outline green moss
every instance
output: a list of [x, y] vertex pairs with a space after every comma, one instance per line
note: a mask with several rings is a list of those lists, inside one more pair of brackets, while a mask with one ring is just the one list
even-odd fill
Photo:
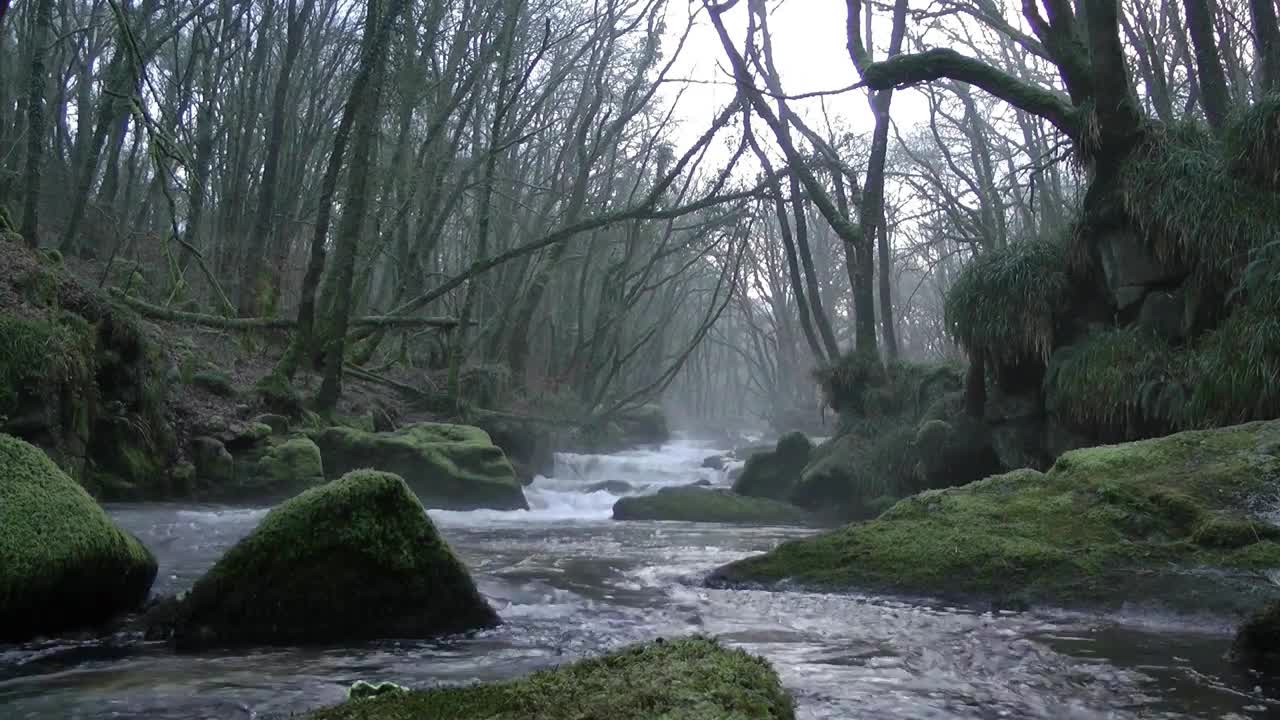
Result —
[[720, 490], [700, 487], [677, 487], [663, 489], [653, 495], [621, 498], [613, 507], [614, 520], [650, 520], [769, 525], [810, 524], [814, 518], [794, 505], [769, 499], [748, 497]]
[[[1192, 427], [1212, 426], [1280, 416], [1280, 348], [1280, 303], [1271, 288], [1257, 288], [1245, 305], [1235, 310], [1220, 326], [1203, 337], [1187, 356], [1185, 373], [1191, 390], [1185, 410], [1185, 424]], [[1279, 263], [1270, 270], [1280, 270]]]
[[372, 468], [400, 474], [429, 507], [464, 510], [481, 508], [500, 509], [527, 509], [527, 503], [513, 469], [501, 450], [494, 446], [485, 431], [470, 426], [427, 423], [416, 423], [391, 432], [372, 433], [334, 426], [310, 434], [320, 449], [325, 469], [330, 477], [359, 468]]
[[305, 437], [294, 437], [272, 444], [244, 462], [237, 462], [235, 490], [240, 494], [255, 495], [287, 496], [324, 482], [322, 457], [319, 449], [313, 441]]
[[698, 636], [629, 647], [595, 658], [579, 661], [510, 681], [434, 689], [384, 698], [352, 702], [311, 714], [311, 720], [414, 720], [436, 718], [455, 720], [584, 720], [588, 718], [610, 718], [614, 720], [793, 720], [793, 704], [767, 661], [742, 651], [724, 648], [713, 640]]
[[41, 450], [10, 436], [0, 434], [0, 553], [0, 642], [24, 640], [34, 635], [103, 622], [115, 614], [135, 609], [145, 599], [158, 568], [153, 555], [134, 538], [117, 527], [84, 489], [59, 469]]
[[253, 532], [230, 549], [194, 586], [178, 610], [174, 635], [180, 647], [250, 643], [293, 644], [390, 637], [421, 638], [497, 624], [498, 619], [402, 479], [386, 472], [359, 471], [305, 492], [273, 509]]
[[1029, 359], [1047, 360], [1056, 343], [1059, 315], [1070, 306], [1071, 281], [1068, 275], [1065, 248], [1060, 243], [1043, 240], [1036, 240], [1010, 244], [1003, 248], [978, 255], [965, 266], [946, 296], [945, 307], [946, 323], [950, 333], [971, 353], [982, 352], [1000, 364], [1016, 364]]
[[194, 373], [191, 378], [191, 384], [212, 394], [224, 397], [233, 397], [237, 395], [237, 391], [229, 374], [223, 371], [215, 369], [206, 369]]
[[915, 433], [911, 426], [888, 423], [877, 434], [850, 433], [834, 438], [818, 448], [787, 498], [797, 505], [832, 518], [847, 519], [874, 516], [882, 506], [884, 497], [901, 498], [920, 489], [916, 474]]
[[305, 411], [302, 396], [289, 382], [284, 376], [276, 373], [270, 373], [259, 380], [254, 387], [254, 393], [260, 405], [269, 412], [277, 413], [292, 418], [302, 416]]
[[1025, 469], [952, 489], [928, 491], [903, 500], [876, 519], [810, 539], [785, 543], [772, 552], [720, 568], [712, 580], [724, 583], [763, 582], [792, 578], [808, 586], [829, 589], [883, 590], [965, 597], [977, 596], [1066, 605], [1117, 606], [1125, 602], [1159, 601], [1175, 608], [1233, 613], [1262, 596], [1280, 595], [1280, 587], [1213, 569], [1255, 572], [1280, 567], [1280, 545], [1270, 540], [1276, 531], [1248, 513], [1252, 499], [1272, 493], [1280, 479], [1279, 420], [1210, 431], [1187, 432], [1160, 439], [1068, 452], [1045, 474]]
[[94, 367], [92, 331], [83, 319], [65, 312], [53, 320], [36, 320], [0, 314], [0, 415], [15, 412], [22, 396], [43, 396], [63, 385], [71, 385], [71, 392], [87, 393], [91, 389]]
[[486, 408], [499, 407], [505, 405], [509, 397], [512, 386], [511, 372], [507, 366], [498, 364], [486, 364], [466, 366], [460, 374], [460, 391], [467, 402]]

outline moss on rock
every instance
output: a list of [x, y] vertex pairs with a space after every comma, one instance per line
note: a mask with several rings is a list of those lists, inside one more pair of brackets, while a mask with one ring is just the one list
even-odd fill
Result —
[[502, 450], [495, 446], [483, 430], [471, 426], [429, 423], [416, 423], [392, 432], [372, 433], [341, 427], [326, 428], [311, 434], [321, 453], [326, 474], [332, 477], [360, 468], [373, 468], [401, 475], [428, 507], [461, 510], [486, 508], [504, 510], [528, 508], [521, 486]]
[[700, 487], [673, 487], [660, 489], [656, 494], [621, 498], [613, 506], [613, 519], [618, 520], [647, 520], [769, 525], [811, 524], [813, 517], [796, 506], [770, 499], [747, 497], [723, 490]]
[[543, 422], [490, 411], [472, 410], [467, 414], [467, 421], [484, 430], [498, 447], [502, 449], [512, 464], [518, 478], [524, 484], [530, 484], [538, 474], [549, 475], [554, 469], [554, 437], [549, 426]]
[[85, 490], [55, 465], [39, 448], [7, 435], [0, 435], [0, 642], [21, 641], [36, 635], [104, 622], [115, 615], [135, 609], [145, 600], [158, 569], [155, 559], [139, 541], [116, 526]]
[[383, 638], [422, 638], [496, 625], [499, 618], [479, 593], [462, 562], [451, 551], [403, 480], [392, 474], [367, 470], [352, 472], [335, 481], [307, 491], [273, 509], [254, 531], [230, 549], [181, 601], [173, 633], [179, 648], [247, 644], [303, 644]]
[[625, 720], [793, 720], [793, 703], [767, 661], [701, 636], [696, 636], [639, 645], [536, 673], [520, 679], [458, 687], [446, 687], [351, 702], [310, 714], [310, 720], [403, 720], [436, 718], [454, 720], [581, 720], [601, 718]]
[[226, 372], [215, 369], [205, 369], [193, 374], [191, 380], [192, 385], [212, 394], [222, 397], [233, 397], [237, 395], [237, 391], [230, 376]]
[[1047, 474], [1024, 469], [957, 488], [925, 492], [901, 501], [877, 519], [812, 538], [785, 543], [769, 553], [721, 567], [710, 582], [729, 585], [793, 580], [814, 588], [889, 591], [1074, 606], [1116, 607], [1124, 603], [1153, 603], [1174, 609], [1236, 614], [1280, 593], [1280, 587], [1258, 580], [1257, 572], [1280, 568], [1280, 530], [1250, 510], [1280, 487], [1280, 420], [1207, 431], [1187, 432], [1159, 439], [1067, 452]]
[[773, 450], [753, 453], [747, 459], [741, 474], [735, 481], [733, 490], [740, 495], [778, 500], [785, 500], [790, 494], [804, 468], [809, 462], [813, 444], [800, 432], [790, 432], [781, 436]]

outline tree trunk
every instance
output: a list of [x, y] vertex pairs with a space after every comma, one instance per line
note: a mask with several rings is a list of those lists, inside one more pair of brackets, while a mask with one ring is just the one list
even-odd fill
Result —
[[1280, 37], [1274, 0], [1250, 0], [1250, 8], [1254, 30], [1255, 55], [1259, 78], [1259, 95], [1264, 95], [1280, 91]]
[[274, 227], [272, 220], [275, 211], [278, 169], [284, 134], [286, 117], [296, 114], [293, 108], [287, 107], [292, 71], [301, 47], [304, 30], [316, 0], [304, 0], [300, 12], [296, 7], [296, 0], [289, 0], [287, 15], [288, 22], [285, 54], [274, 91], [271, 116], [266, 143], [261, 189], [253, 226], [247, 239], [240, 275], [238, 304], [239, 315], [248, 317], [255, 316], [262, 312], [259, 299], [274, 294], [272, 288], [279, 287], [279, 273], [264, 265], [264, 251]]
[[1215, 36], [1213, 10], [1209, 4], [1210, 0], [1185, 0], [1188, 27], [1195, 52], [1197, 73], [1201, 91], [1201, 103], [1208, 123], [1216, 134], [1221, 134], [1229, 109], [1229, 100], [1227, 84]]
[[45, 108], [46, 71], [45, 64], [49, 31], [52, 24], [52, 0], [36, 0], [33, 32], [30, 41], [32, 45], [32, 56], [28, 104], [28, 136], [24, 196], [24, 213], [20, 232], [31, 247], [39, 247], [38, 218], [41, 188], [42, 167], [46, 135]]
[[332, 303], [325, 341], [323, 379], [316, 398], [316, 409], [324, 414], [333, 410], [341, 394], [347, 330], [353, 300], [351, 291], [358, 243], [370, 203], [369, 192], [371, 171], [376, 163], [376, 138], [378, 129], [389, 34], [405, 0], [391, 0], [383, 18], [378, 16], [375, 0], [370, 1], [367, 26], [375, 35], [361, 64], [363, 80], [354, 85], [349, 103], [359, 103], [352, 127], [353, 141], [347, 191], [344, 200], [342, 215], [335, 239], [334, 261], [330, 279]]

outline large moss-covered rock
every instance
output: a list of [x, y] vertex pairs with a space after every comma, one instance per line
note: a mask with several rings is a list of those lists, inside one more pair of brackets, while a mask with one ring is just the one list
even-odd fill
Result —
[[1112, 607], [1148, 603], [1173, 609], [1238, 614], [1280, 595], [1280, 587], [1259, 579], [1258, 572], [1280, 568], [1280, 529], [1267, 516], [1280, 489], [1280, 420], [1206, 431], [1188, 432], [1153, 440], [1067, 452], [1047, 474], [1024, 469], [960, 487], [925, 492], [901, 501], [877, 519], [811, 538], [785, 543], [769, 553], [724, 566], [711, 575], [713, 584], [749, 584], [791, 579], [815, 588], [890, 591], [1070, 606]]
[[494, 444], [501, 448], [511, 463], [518, 479], [524, 484], [530, 484], [538, 474], [549, 476], [554, 470], [554, 452], [555, 440], [550, 427], [545, 422], [491, 411], [473, 411], [468, 414], [467, 420], [486, 432]]
[[401, 475], [427, 507], [457, 510], [487, 509], [510, 510], [528, 508], [522, 489], [507, 458], [483, 430], [472, 426], [426, 423], [416, 423], [391, 432], [373, 433], [342, 427], [330, 427], [311, 434], [320, 450], [326, 475], [331, 478], [358, 468], [372, 468]]
[[158, 569], [155, 559], [135, 538], [118, 528], [85, 490], [56, 466], [42, 450], [8, 435], [0, 435], [0, 642], [19, 641], [41, 634], [104, 622], [115, 615], [135, 609], [145, 600]]
[[781, 500], [788, 498], [804, 467], [808, 464], [813, 445], [801, 432], [791, 432], [781, 436], [773, 450], [754, 453], [748, 457], [742, 472], [735, 481], [733, 490], [741, 495]]
[[845, 434], [832, 439], [817, 448], [788, 495], [789, 501], [831, 520], [859, 519], [877, 515], [898, 499], [920, 489], [914, 469], [914, 432], [910, 427], [890, 423], [874, 434]]
[[713, 640], [696, 636], [633, 646], [599, 657], [571, 663], [515, 680], [401, 693], [396, 691], [373, 699], [349, 701], [345, 704], [313, 713], [310, 720], [575, 720], [607, 718], [617, 720], [793, 720], [793, 703], [781, 686], [778, 677], [766, 661], [741, 650], [725, 648]]
[[349, 473], [338, 480], [307, 491], [273, 509], [254, 531], [230, 549], [182, 600], [176, 612], [173, 635], [179, 647], [249, 644], [302, 644], [386, 638], [424, 638], [498, 624], [498, 617], [478, 592], [464, 565], [452, 552], [403, 480], [392, 474], [366, 470]]
[[270, 440], [263, 448], [250, 450], [237, 459], [235, 470], [235, 482], [225, 490], [229, 493], [245, 497], [276, 497], [289, 496], [324, 482], [325, 478], [321, 453], [316, 444], [304, 435]]
[[623, 439], [628, 445], [662, 444], [670, 439], [670, 433], [664, 411], [659, 405], [646, 405], [617, 414], [613, 419], [621, 430]]
[[809, 524], [814, 518], [799, 508], [783, 502], [762, 498], [747, 497], [723, 490], [690, 486], [684, 487], [663, 488], [653, 495], [620, 498], [613, 506], [614, 520], [649, 520], [771, 525]]

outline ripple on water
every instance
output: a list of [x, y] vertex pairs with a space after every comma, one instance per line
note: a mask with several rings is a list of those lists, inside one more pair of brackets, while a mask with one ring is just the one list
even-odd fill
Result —
[[[1187, 627], [1186, 620], [1133, 612], [1123, 624], [1086, 615], [1059, 613], [984, 613], [882, 597], [706, 589], [696, 582], [705, 571], [810, 531], [784, 528], [749, 528], [677, 523], [616, 523], [609, 520], [614, 494], [584, 491], [591, 484], [614, 478], [642, 491], [704, 479], [724, 485], [725, 474], [700, 467], [713, 448], [682, 442], [662, 449], [607, 456], [557, 456], [556, 478], [540, 478], [527, 490], [532, 510], [513, 512], [430, 512], [447, 538], [472, 568], [478, 585], [507, 622], [497, 629], [431, 642], [384, 642], [336, 648], [278, 649], [182, 656], [132, 638], [47, 642], [0, 650], [0, 718], [15, 720], [137, 718], [179, 720], [271, 717], [338, 701], [357, 679], [392, 680], [412, 687], [504, 678], [653, 637], [706, 632], [769, 658], [798, 700], [798, 715], [807, 720], [855, 719], [966, 720], [1029, 718], [1060, 720], [1264, 717], [1277, 706], [1251, 689], [1249, 679], [1231, 675], [1220, 658], [1230, 639], [1222, 626]], [[153, 548], [162, 567], [157, 592], [185, 589], [230, 546], [258, 523], [267, 510], [154, 504], [113, 506], [111, 514]]]

